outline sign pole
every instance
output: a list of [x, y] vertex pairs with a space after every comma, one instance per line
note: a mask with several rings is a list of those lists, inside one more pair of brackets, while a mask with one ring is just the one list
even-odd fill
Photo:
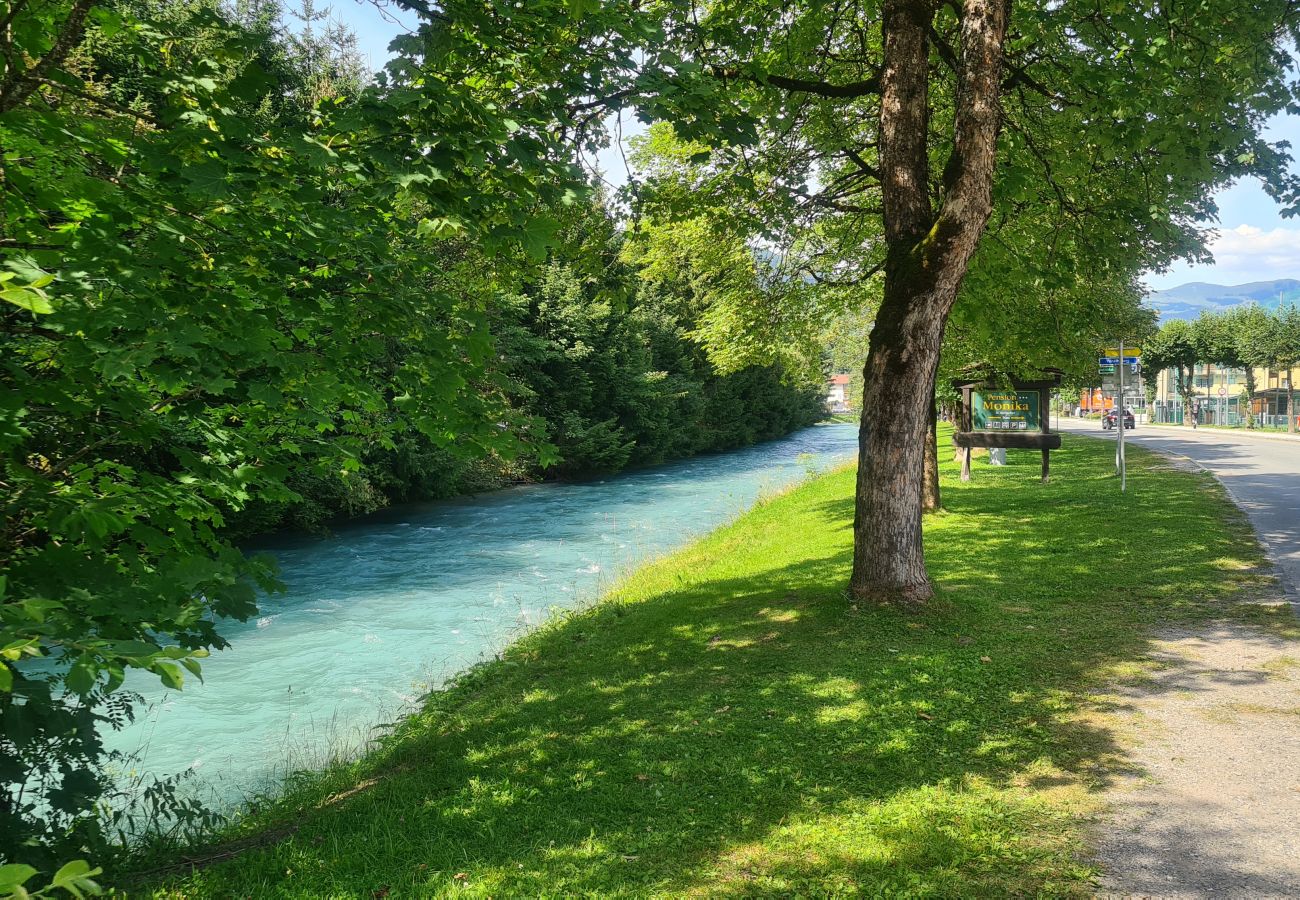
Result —
[[1119, 341], [1119, 351], [1118, 383], [1119, 387], [1117, 407], [1118, 449], [1118, 465], [1121, 484], [1121, 492], [1126, 492], [1126, 467], [1124, 433], [1124, 343], [1121, 337]]

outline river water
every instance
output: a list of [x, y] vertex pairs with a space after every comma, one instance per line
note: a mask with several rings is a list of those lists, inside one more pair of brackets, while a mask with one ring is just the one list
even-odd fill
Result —
[[231, 647], [203, 661], [205, 684], [188, 678], [182, 693], [162, 688], [152, 676], [130, 677], [126, 687], [144, 695], [149, 706], [131, 727], [105, 736], [109, 747], [137, 755], [134, 770], [162, 776], [189, 770], [192, 786], [222, 805], [239, 801], [295, 768], [320, 766], [334, 755], [352, 755], [382, 721], [389, 721], [450, 675], [499, 650], [509, 640], [554, 612], [590, 601], [635, 563], [680, 546], [736, 516], [762, 496], [854, 456], [856, 427], [823, 424], [756, 447], [643, 469], [592, 482], [530, 485], [448, 502], [403, 505], [338, 527], [330, 538], [284, 538], [260, 547], [277, 557], [288, 592], [264, 599], [259, 619], [224, 626]]

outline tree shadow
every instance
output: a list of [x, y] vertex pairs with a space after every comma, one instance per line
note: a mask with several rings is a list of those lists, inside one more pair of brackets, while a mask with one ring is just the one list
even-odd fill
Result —
[[[1105, 733], [1076, 728], [1069, 748], [1054, 746], [1052, 693], [1096, 660], [1081, 658], [1047, 678], [980, 662], [984, 642], [964, 646], [943, 636], [964, 620], [941, 613], [910, 623], [884, 610], [851, 612], [821, 586], [843, 580], [846, 553], [766, 570], [754, 578], [714, 580], [630, 606], [606, 606], [574, 619], [486, 670], [407, 723], [367, 773], [376, 783], [315, 813], [290, 840], [266, 851], [297, 872], [351, 866], [358, 855], [390, 885], [419, 862], [434, 871], [513, 870], [510, 891], [599, 892], [614, 884], [689, 888], [700, 870], [734, 846], [761, 840], [772, 828], [804, 813], [885, 800], [932, 785], [960, 786], [973, 778], [1002, 782], [1046, 754], [1065, 772], [1118, 765], [1121, 754]], [[936, 806], [931, 824], [879, 839], [894, 846], [890, 856], [919, 857], [916, 844], [938, 859], [944, 811]], [[934, 631], [922, 647], [909, 632]], [[851, 871], [860, 879], [877, 870], [869, 866]], [[958, 841], [951, 853], [975, 856]]]

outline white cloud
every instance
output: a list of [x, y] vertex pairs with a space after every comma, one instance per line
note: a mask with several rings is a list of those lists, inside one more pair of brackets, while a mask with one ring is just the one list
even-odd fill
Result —
[[1269, 230], [1247, 224], [1242, 224], [1232, 228], [1221, 229], [1207, 244], [1215, 259], [1213, 264], [1192, 266], [1184, 262], [1174, 263], [1166, 273], [1146, 273], [1144, 280], [1150, 290], [1166, 290], [1190, 282], [1205, 282], [1227, 286], [1286, 278], [1300, 278], [1300, 227], [1275, 227]]
[[[1208, 244], [1215, 261], [1211, 269], [1213, 276], [1203, 279], [1223, 284], [1300, 277], [1300, 229], [1278, 227], [1267, 231], [1251, 225], [1243, 224], [1234, 228], [1221, 230]], [[1197, 270], [1196, 275], [1199, 279], [1203, 272]], [[1204, 271], [1204, 275], [1209, 276], [1211, 271]]]

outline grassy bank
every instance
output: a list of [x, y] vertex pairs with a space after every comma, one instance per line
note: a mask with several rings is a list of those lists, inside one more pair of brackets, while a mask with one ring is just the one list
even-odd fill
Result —
[[1123, 750], [1087, 698], [1113, 673], [1140, 664], [1149, 627], [1236, 613], [1230, 601], [1258, 585], [1259, 550], [1243, 520], [1207, 476], [1174, 470], [1149, 453], [1132, 450], [1129, 495], [1117, 495], [1109, 444], [1067, 435], [1048, 486], [1038, 484], [1036, 455], [1015, 453], [1003, 470], [977, 465], [975, 481], [962, 486], [945, 465], [945, 512], [928, 520], [926, 549], [940, 598], [923, 614], [853, 607], [842, 594], [849, 567], [852, 472], [833, 473], [769, 502], [684, 551], [641, 570], [597, 607], [533, 634], [434, 699], [381, 749], [355, 766], [294, 787], [284, 802], [249, 821], [217, 863], [149, 883], [169, 896], [372, 896], [600, 894], [911, 893], [949, 895], [1087, 892], [1092, 874], [1084, 852], [1094, 787], [1122, 762]]

